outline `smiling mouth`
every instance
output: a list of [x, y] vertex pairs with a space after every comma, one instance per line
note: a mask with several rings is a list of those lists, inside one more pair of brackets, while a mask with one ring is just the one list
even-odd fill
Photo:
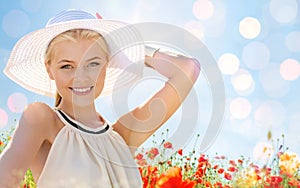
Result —
[[78, 95], [83, 95], [89, 93], [93, 88], [93, 86], [89, 87], [69, 87], [69, 90], [70, 88], [73, 92], [74, 93]]

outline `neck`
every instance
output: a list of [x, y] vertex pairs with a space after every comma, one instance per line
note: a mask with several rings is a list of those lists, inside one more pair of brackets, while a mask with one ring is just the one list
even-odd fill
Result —
[[67, 105], [62, 101], [60, 105], [56, 108], [60, 109], [66, 113], [71, 117], [77, 121], [78, 121], [88, 126], [93, 128], [98, 127], [102, 124], [103, 124], [103, 121], [99, 114], [96, 111], [94, 103], [88, 106], [83, 106]]

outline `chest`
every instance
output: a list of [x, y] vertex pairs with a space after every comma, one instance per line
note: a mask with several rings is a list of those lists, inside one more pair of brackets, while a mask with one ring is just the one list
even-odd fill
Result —
[[[45, 165], [41, 163], [43, 167], [42, 172], [39, 176], [37, 184], [40, 187], [60, 187], [59, 185], [63, 185], [62, 187], [72, 187], [82, 185], [81, 187], [86, 187], [86, 185], [92, 185], [89, 187], [101, 187], [104, 185], [108, 185], [104, 187], [137, 187], [135, 186], [130, 186], [131, 182], [135, 182], [140, 188], [139, 172], [128, 147], [125, 143], [121, 136], [109, 129], [106, 133], [96, 135], [88, 133], [85, 133], [67, 124], [59, 133], [56, 137], [54, 142], [51, 144], [50, 151], [46, 144], [44, 145], [46, 155], [39, 161], [43, 161], [47, 158]], [[41, 149], [41, 154], [43, 150]]]

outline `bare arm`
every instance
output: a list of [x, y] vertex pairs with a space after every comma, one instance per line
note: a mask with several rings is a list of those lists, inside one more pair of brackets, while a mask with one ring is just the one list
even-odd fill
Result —
[[18, 187], [21, 181], [24, 176], [26, 171], [29, 167], [42, 144], [47, 136], [49, 132], [46, 128], [45, 122], [49, 122], [49, 115], [45, 114], [49, 112], [49, 107], [44, 104], [38, 103], [34, 103], [29, 106], [23, 113], [18, 126], [17, 126], [11, 141], [0, 156], [0, 187], [6, 188], [11, 187], [13, 188]]
[[200, 66], [197, 60], [179, 55], [175, 56], [166, 54], [161, 52], [156, 52], [154, 58], [146, 56], [146, 65], [152, 68], [164, 76], [168, 79], [163, 88], [156, 93], [147, 101], [132, 111], [124, 115], [118, 120], [114, 126], [114, 128], [125, 140], [128, 145], [132, 147], [138, 147], [170, 118], [180, 106], [193, 86], [200, 73]]

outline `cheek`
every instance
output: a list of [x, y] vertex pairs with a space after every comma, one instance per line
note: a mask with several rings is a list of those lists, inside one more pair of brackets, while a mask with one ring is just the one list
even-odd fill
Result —
[[96, 80], [95, 80], [97, 85], [103, 85], [105, 80], [106, 74], [106, 70], [104, 69], [102, 69], [97, 76]]
[[53, 74], [54, 79], [57, 85], [64, 85], [70, 82], [73, 78], [73, 74], [69, 73], [55, 73], [57, 74]]
[[106, 74], [106, 70], [101, 70], [99, 74], [97, 75], [97, 79], [95, 81], [96, 93], [96, 97], [98, 97], [102, 91], [104, 87], [105, 80]]
[[106, 66], [104, 66], [98, 69], [98, 70], [93, 73], [93, 79], [94, 77], [95, 82], [98, 82], [105, 79], [106, 73]]

